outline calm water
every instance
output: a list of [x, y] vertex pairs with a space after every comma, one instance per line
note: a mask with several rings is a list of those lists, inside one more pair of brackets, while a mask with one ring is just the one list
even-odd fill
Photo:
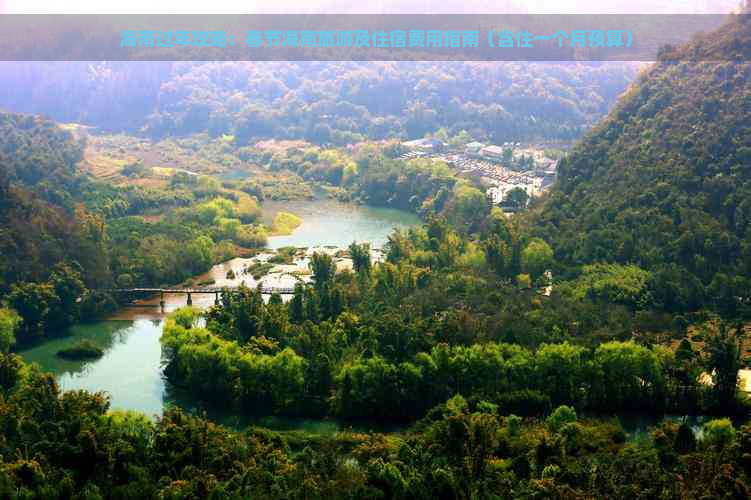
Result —
[[[292, 212], [302, 218], [302, 223], [291, 235], [269, 237], [267, 246], [272, 250], [287, 246], [303, 247], [308, 248], [326, 246], [346, 247], [353, 242], [369, 242], [372, 248], [382, 248], [387, 241], [388, 235], [395, 229], [406, 229], [420, 223], [419, 218], [414, 214], [399, 210], [348, 204], [325, 198], [320, 198], [313, 200], [306, 200], [282, 202], [266, 201], [263, 206], [263, 218], [269, 225], [278, 211]], [[243, 280], [248, 287], [256, 286], [251, 277], [240, 272], [253, 261], [249, 258], [236, 258], [215, 266], [208, 272], [196, 277], [196, 283], [208, 282], [215, 287], [238, 286]], [[157, 319], [164, 316], [158, 311], [159, 297], [153, 297], [139, 302], [148, 307], [138, 308], [123, 308], [110, 319], [126, 320]], [[165, 294], [165, 311], [169, 312], [186, 305], [187, 297], [183, 294]], [[199, 294], [192, 297], [193, 305], [199, 307], [209, 307], [214, 304], [215, 296], [208, 294]], [[286, 287], [294, 286], [294, 281], [287, 277], [279, 283], [272, 283], [273, 286]], [[233, 280], [226, 278], [229, 270], [234, 272], [237, 278]]]
[[290, 236], [278, 236], [269, 238], [268, 247], [274, 249], [286, 246], [307, 247], [328, 245], [337, 246], [346, 246], [354, 242], [370, 242], [374, 248], [381, 248], [387, 241], [388, 235], [396, 228], [406, 229], [419, 223], [419, 218], [414, 214], [395, 209], [361, 206], [353, 204], [345, 204], [329, 199], [318, 199], [313, 201], [265, 202], [263, 206], [263, 218], [269, 225], [278, 211], [292, 212], [302, 218], [302, 223]]
[[[111, 408], [136, 410], [151, 416], [160, 415], [167, 404], [176, 404], [194, 414], [204, 414], [214, 421], [240, 430], [250, 425], [258, 425], [278, 430], [299, 430], [320, 434], [331, 434], [351, 426], [337, 420], [263, 416], [239, 415], [212, 406], [195, 399], [185, 391], [175, 387], [162, 377], [160, 335], [163, 320], [140, 320], [133, 321], [104, 321], [74, 326], [67, 336], [52, 340], [20, 352], [26, 361], [37, 363], [45, 370], [55, 374], [62, 390], [84, 389], [91, 391], [105, 391], [111, 396]], [[83, 339], [90, 339], [105, 350], [104, 357], [94, 361], [70, 361], [59, 358], [56, 354], [58, 350], [72, 345]], [[389, 427], [359, 424], [353, 428], [359, 431], [373, 430], [388, 431]]]
[[[205, 413], [215, 421], [238, 428], [254, 424], [282, 430], [296, 429], [319, 433], [331, 433], [343, 428], [344, 424], [330, 420], [258, 417], [232, 415], [201, 403], [165, 381], [162, 376], [160, 336], [163, 316], [157, 307], [124, 308], [114, 316], [115, 320], [77, 325], [66, 335], [20, 352], [27, 361], [37, 363], [45, 370], [56, 374], [62, 390], [83, 389], [91, 391], [105, 391], [111, 396], [111, 408], [136, 410], [149, 415], [160, 415], [167, 404], [175, 403], [191, 411]], [[290, 236], [270, 238], [269, 246], [273, 248], [288, 246], [310, 247], [325, 245], [344, 246], [354, 241], [369, 242], [375, 247], [383, 246], [388, 234], [396, 227], [409, 227], [419, 222], [416, 216], [405, 212], [348, 205], [329, 200], [318, 200], [310, 202], [270, 204], [264, 209], [266, 216], [273, 217], [275, 211], [282, 210], [295, 213], [304, 219], [303, 224]], [[83, 339], [90, 339], [105, 350], [104, 357], [93, 361], [73, 361], [60, 359], [56, 354], [60, 349], [70, 346]], [[220, 287], [228, 269], [244, 265], [241, 258], [217, 266], [206, 274], [216, 278]], [[186, 296], [166, 296], [166, 311], [185, 305]], [[194, 306], [207, 306], [213, 304], [213, 295], [194, 296]], [[370, 430], [366, 425], [356, 430]]]
[[[104, 321], [74, 326], [67, 336], [48, 341], [20, 353], [28, 362], [36, 362], [45, 370], [55, 374], [62, 390], [85, 389], [91, 391], [105, 391], [110, 394], [113, 408], [138, 410], [149, 415], [160, 414], [164, 404], [166, 391], [161, 372], [161, 350], [159, 342], [162, 320], [139, 320], [134, 322], [128, 321]], [[58, 350], [71, 346], [82, 339], [90, 339], [106, 351], [103, 357], [90, 362], [64, 360], [56, 355]]]
[[[176, 404], [194, 414], [201, 414], [218, 423], [237, 429], [242, 429], [252, 424], [282, 431], [295, 430], [327, 435], [352, 427], [356, 431], [394, 431], [399, 427], [374, 423], [359, 423], [355, 426], [332, 419], [316, 419], [264, 416], [240, 415], [198, 401], [185, 391], [172, 385], [162, 377], [160, 336], [163, 319], [151, 320], [141, 319], [133, 321], [102, 321], [98, 323], [75, 325], [68, 336], [52, 340], [21, 352], [26, 361], [38, 363], [44, 370], [55, 373], [62, 390], [82, 389], [107, 392], [111, 397], [112, 408], [136, 410], [151, 416], [160, 415], [167, 404]], [[683, 417], [671, 415], [663, 416], [631, 413], [617, 416], [630, 440], [647, 439], [650, 429], [664, 419], [679, 422]], [[58, 350], [72, 345], [82, 339], [90, 339], [106, 351], [103, 357], [92, 362], [69, 361], [55, 356]], [[699, 435], [705, 417], [688, 417], [687, 421]], [[584, 417], [606, 418], [606, 415], [588, 415]]]

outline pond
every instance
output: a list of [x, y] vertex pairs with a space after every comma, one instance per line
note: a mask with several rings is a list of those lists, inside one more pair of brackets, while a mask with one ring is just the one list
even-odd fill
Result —
[[[83, 389], [91, 391], [105, 391], [111, 396], [111, 408], [135, 410], [151, 415], [160, 415], [167, 404], [175, 403], [192, 412], [205, 412], [212, 420], [237, 428], [253, 424], [281, 430], [301, 430], [318, 433], [333, 433], [348, 426], [343, 423], [330, 420], [243, 416], [233, 415], [200, 403], [165, 381], [162, 375], [160, 335], [164, 315], [156, 305], [159, 297], [143, 302], [144, 307], [123, 308], [108, 320], [74, 326], [67, 335], [24, 350], [20, 353], [27, 361], [38, 363], [42, 369], [55, 374], [62, 390]], [[354, 240], [371, 243], [374, 248], [382, 246], [393, 228], [407, 228], [420, 222], [413, 214], [395, 210], [374, 208], [345, 204], [330, 200], [314, 200], [305, 202], [269, 203], [264, 208], [264, 217], [272, 217], [279, 210], [293, 212], [303, 218], [303, 224], [290, 235], [269, 238], [269, 248], [279, 248], [285, 246], [311, 247], [327, 245], [347, 246]], [[64, 360], [56, 355], [59, 350], [73, 345], [83, 339], [92, 340], [105, 351], [101, 358], [91, 361]], [[235, 273], [249, 263], [251, 259], [235, 259], [217, 266], [197, 279], [213, 279], [216, 286], [230, 285], [244, 278], [228, 279], [226, 274], [231, 268]], [[165, 295], [165, 312], [186, 305], [186, 295]], [[196, 295], [194, 305], [201, 307], [213, 305], [214, 295]], [[369, 425], [355, 430], [382, 430]], [[252, 286], [252, 277], [247, 278]]]

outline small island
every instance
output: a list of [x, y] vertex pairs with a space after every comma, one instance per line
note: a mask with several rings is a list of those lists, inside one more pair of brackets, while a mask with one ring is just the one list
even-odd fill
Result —
[[273, 219], [272, 228], [272, 235], [277, 236], [290, 235], [295, 229], [301, 225], [302, 219], [296, 215], [288, 212], [278, 212]]
[[57, 356], [67, 360], [88, 360], [100, 358], [104, 353], [103, 349], [90, 340], [82, 340], [74, 345], [57, 351]]

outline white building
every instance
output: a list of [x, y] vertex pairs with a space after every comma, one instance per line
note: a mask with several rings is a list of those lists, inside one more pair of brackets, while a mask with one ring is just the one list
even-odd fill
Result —
[[402, 142], [401, 145], [410, 150], [416, 150], [426, 152], [435, 152], [440, 150], [444, 147], [444, 143], [437, 139], [430, 139], [425, 138]]
[[493, 186], [488, 188], [486, 192], [486, 196], [490, 202], [494, 205], [498, 205], [503, 201], [504, 193], [503, 189], [499, 186]]
[[500, 182], [496, 185], [491, 187], [486, 190], [486, 197], [495, 205], [500, 204], [505, 200], [509, 192], [517, 188], [521, 189], [531, 198], [540, 195], [543, 190], [543, 179], [539, 177], [522, 176], [519, 176]]
[[485, 146], [485, 144], [478, 142], [474, 141], [465, 145], [465, 150], [466, 154], [471, 155], [478, 155], [480, 152]]
[[484, 157], [490, 159], [494, 159], [498, 160], [503, 158], [504, 149], [502, 147], [494, 145], [490, 145], [485, 147], [480, 150], [480, 154]]

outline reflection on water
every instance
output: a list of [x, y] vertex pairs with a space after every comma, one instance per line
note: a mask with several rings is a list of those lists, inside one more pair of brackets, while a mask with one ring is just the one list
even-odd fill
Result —
[[[91, 391], [106, 391], [111, 397], [112, 408], [138, 410], [150, 415], [161, 414], [165, 390], [165, 383], [161, 374], [161, 348], [159, 342], [162, 321], [140, 320], [135, 322], [125, 321], [106, 321], [73, 326], [68, 336], [54, 339], [21, 352], [26, 361], [38, 363], [42, 369], [56, 374], [61, 390], [83, 389]], [[97, 360], [85, 361], [64, 360], [56, 355], [58, 350], [73, 345], [83, 339], [89, 339], [104, 349], [104, 355]]]
[[[91, 391], [105, 391], [111, 396], [111, 408], [136, 410], [152, 416], [161, 414], [166, 405], [175, 403], [193, 413], [204, 413], [213, 420], [239, 429], [252, 424], [282, 430], [301, 430], [317, 433], [332, 433], [350, 426], [334, 420], [235, 415], [196, 401], [186, 392], [174, 387], [163, 378], [160, 339], [164, 314], [160, 310], [158, 296], [142, 302], [147, 307], [127, 307], [113, 315], [111, 320], [73, 326], [66, 337], [57, 338], [22, 351], [21, 355], [28, 361], [38, 363], [42, 369], [56, 375], [62, 390], [84, 389]], [[420, 222], [415, 215], [396, 210], [350, 205], [324, 199], [311, 201], [285, 202], [269, 202], [264, 205], [264, 217], [270, 221], [279, 210], [292, 212], [303, 218], [303, 223], [291, 236], [269, 237], [269, 247], [275, 249], [285, 246], [312, 247], [328, 245], [347, 246], [353, 241], [370, 242], [373, 247], [381, 247], [394, 228], [406, 228]], [[213, 286], [235, 286], [244, 280], [249, 287], [256, 284], [251, 275], [240, 272], [253, 260], [238, 258], [213, 267], [209, 272], [196, 278], [196, 283], [213, 281]], [[65, 360], [55, 355], [59, 350], [73, 345], [83, 339], [92, 340], [105, 351], [100, 359], [88, 361]], [[187, 296], [166, 294], [165, 299], [165, 313], [186, 305]], [[215, 296], [210, 294], [192, 296], [194, 307], [208, 307], [214, 304]], [[296, 278], [284, 274], [273, 277], [275, 286], [293, 285]], [[355, 430], [388, 430], [368, 424], [355, 426]], [[227, 279], [230, 268], [238, 277], [234, 280]]]
[[[298, 430], [318, 434], [330, 434], [350, 428], [350, 424], [330, 419], [316, 419], [245, 415], [213, 407], [192, 397], [188, 392], [174, 386], [164, 379], [162, 372], [160, 336], [162, 329], [162, 320], [138, 320], [134, 321], [105, 321], [74, 326], [67, 336], [55, 339], [25, 350], [20, 353], [27, 362], [37, 363], [43, 370], [55, 374], [62, 390], [106, 391], [111, 397], [111, 408], [118, 409], [136, 410], [150, 416], [161, 415], [166, 405], [175, 404], [194, 414], [205, 415], [213, 421], [240, 430], [252, 424], [278, 430]], [[56, 355], [58, 350], [70, 346], [84, 339], [89, 339], [104, 349], [105, 354], [97, 360], [85, 361], [64, 360]], [[354, 424], [353, 429], [359, 431], [373, 430], [380, 431], [395, 430], [393, 426], [373, 424]]]
[[394, 432], [402, 429], [406, 426], [393, 423], [367, 422], [349, 422], [332, 418], [312, 418], [249, 414], [216, 407], [209, 403], [197, 400], [183, 389], [167, 383], [166, 387], [165, 406], [173, 404], [185, 409], [190, 413], [208, 418], [212, 421], [234, 429], [244, 429], [250, 426], [258, 426], [280, 431], [301, 431], [314, 434], [325, 435], [331, 435], [337, 432], [348, 430], [359, 432]]
[[[194, 414], [204, 415], [218, 423], [239, 429], [254, 425], [280, 430], [296, 430], [319, 434], [331, 434], [346, 429], [387, 432], [400, 427], [376, 422], [351, 424], [332, 419], [298, 418], [250, 415], [228, 411], [197, 400], [186, 391], [171, 384], [163, 378], [162, 371], [160, 338], [163, 320], [141, 320], [132, 321], [104, 321], [74, 326], [67, 336], [50, 340], [20, 352], [26, 361], [38, 363], [42, 369], [56, 375], [62, 390], [84, 389], [91, 391], [105, 391], [111, 396], [111, 408], [135, 410], [151, 416], [160, 415], [166, 405], [175, 404]], [[653, 427], [664, 418], [679, 422], [683, 417], [668, 415], [662, 416], [646, 414], [630, 413], [616, 416], [631, 440], [645, 439]], [[105, 353], [100, 359], [89, 361], [78, 361], [62, 359], [55, 354], [61, 349], [73, 345], [83, 339], [91, 340], [104, 349]], [[687, 421], [698, 434], [705, 419], [702, 417], [687, 417]], [[585, 415], [584, 417], [607, 418], [602, 415]]]
[[373, 248], [381, 248], [387, 241], [387, 237], [395, 228], [406, 229], [419, 223], [419, 219], [416, 215], [400, 210], [341, 203], [330, 199], [322, 199], [313, 201], [265, 202], [263, 206], [263, 219], [269, 225], [278, 211], [282, 211], [294, 213], [302, 218], [302, 223], [291, 235], [270, 237], [268, 243], [269, 248], [275, 249], [286, 246], [307, 247], [328, 245], [339, 246], [346, 246], [354, 241], [371, 243]]
[[[372, 248], [381, 248], [387, 241], [388, 235], [395, 229], [406, 229], [420, 223], [416, 215], [400, 210], [342, 203], [332, 199], [317, 199], [282, 202], [268, 201], [263, 204], [263, 218], [269, 225], [278, 211], [292, 212], [301, 217], [303, 222], [291, 235], [269, 237], [268, 248], [275, 249], [287, 246], [306, 248], [329, 246], [334, 247], [346, 247], [354, 241], [370, 243]], [[251, 288], [257, 284], [250, 274], [242, 273], [245, 268], [265, 256], [262, 254], [253, 258], [238, 258], [216, 265], [208, 272], [194, 278], [195, 284], [208, 283], [213, 287], [234, 287], [243, 282]], [[142, 307], [130, 307], [122, 309], [109, 318], [116, 320], [158, 319], [165, 316], [159, 308], [160, 297], [155, 296], [139, 302]], [[290, 274], [266, 276], [263, 281], [272, 287], [292, 288], [298, 279]], [[166, 313], [187, 305], [186, 294], [166, 294], [164, 298]], [[216, 296], [212, 294], [194, 294], [192, 298], [193, 306], [207, 308], [214, 304]], [[226, 278], [231, 269], [236, 279]]]
[[[679, 424], [685, 421], [691, 428], [696, 436], [700, 437], [702, 433], [702, 425], [710, 419], [706, 416], [696, 415], [684, 415], [666, 414], [662, 415], [650, 413], [638, 413], [630, 412], [614, 416], [620, 423], [630, 440], [639, 440], [649, 438], [651, 431], [663, 421], [670, 421]], [[603, 415], [592, 415], [592, 417], [598, 418], [603, 418]]]

